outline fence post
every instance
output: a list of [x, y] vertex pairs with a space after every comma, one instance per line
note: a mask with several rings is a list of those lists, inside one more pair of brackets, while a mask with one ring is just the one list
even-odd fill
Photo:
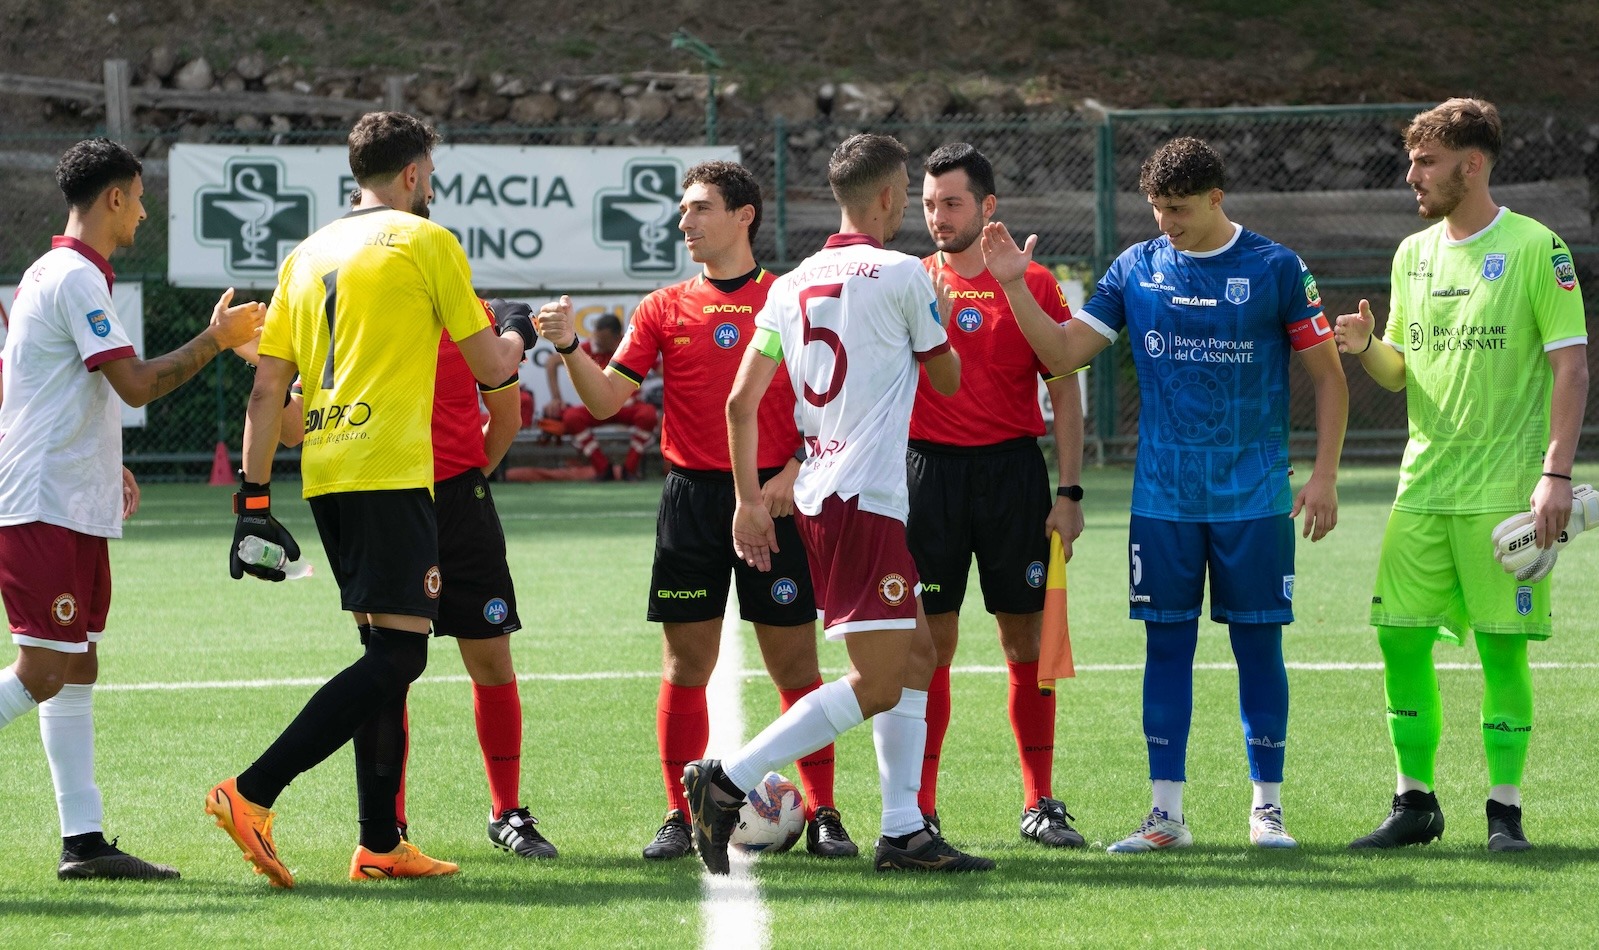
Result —
[[775, 248], [777, 260], [776, 264], [786, 266], [788, 262], [786, 179], [787, 175], [786, 158], [786, 122], [782, 116], [778, 116], [773, 119], [774, 177], [776, 212]]
[[397, 75], [392, 75], [385, 78], [383, 100], [386, 111], [402, 112], [406, 111], [405, 77]]
[[107, 137], [125, 145], [132, 134], [131, 75], [128, 61], [123, 59], [106, 59], [104, 63], [104, 76]]
[[[1117, 256], [1116, 174], [1113, 118], [1109, 111], [1105, 111], [1097, 128], [1095, 162], [1095, 217], [1094, 282], [1104, 273]], [[1107, 348], [1093, 361], [1094, 411], [1097, 434], [1102, 444], [1116, 436], [1119, 410], [1117, 392], [1117, 357], [1115, 348]], [[1088, 289], [1087, 296], [1092, 297], [1092, 286]]]

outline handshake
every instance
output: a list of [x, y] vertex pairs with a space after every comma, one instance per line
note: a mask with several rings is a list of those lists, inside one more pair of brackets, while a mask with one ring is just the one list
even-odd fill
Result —
[[1539, 548], [1536, 543], [1535, 516], [1530, 512], [1519, 513], [1500, 523], [1493, 531], [1494, 554], [1506, 573], [1513, 573], [1518, 580], [1533, 583], [1547, 575], [1553, 567], [1559, 552], [1574, 537], [1590, 527], [1599, 528], [1599, 493], [1591, 485], [1584, 484], [1573, 487], [1573, 507], [1567, 527], [1549, 548]]

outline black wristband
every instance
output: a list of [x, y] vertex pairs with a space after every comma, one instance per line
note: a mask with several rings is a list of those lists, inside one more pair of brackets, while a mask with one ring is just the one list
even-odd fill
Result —
[[568, 346], [564, 348], [557, 346], [554, 350], [561, 355], [569, 355], [578, 349], [580, 342], [578, 335], [574, 335], [574, 338]]
[[797, 448], [793, 454], [793, 458], [802, 464], [806, 461], [808, 455], [806, 447], [803, 442], [798, 448]]
[[1542, 472], [1542, 476], [1564, 480], [1570, 482], [1573, 478], [1569, 475], [1564, 475], [1547, 471]]
[[1075, 502], [1080, 502], [1084, 495], [1083, 488], [1079, 485], [1070, 485], [1068, 486], [1061, 486], [1056, 489], [1056, 496]]
[[1366, 346], [1358, 355], [1362, 355], [1370, 349], [1375, 337], [1374, 333], [1368, 336], [1368, 342]]

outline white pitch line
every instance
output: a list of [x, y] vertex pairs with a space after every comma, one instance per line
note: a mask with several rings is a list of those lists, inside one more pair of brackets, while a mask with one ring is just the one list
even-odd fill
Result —
[[[500, 521], [588, 521], [607, 518], [656, 518], [655, 509], [631, 511], [627, 510], [613, 511], [539, 513], [500, 513]], [[128, 521], [124, 528], [184, 526], [226, 526], [235, 524], [235, 519], [229, 518], [206, 516], [193, 518], [135, 518]]]
[[[761, 898], [757, 882], [752, 873], [748, 857], [730, 848], [730, 874], [725, 876], [702, 873], [701, 917], [704, 924], [702, 946], [711, 950], [759, 950], [770, 943], [770, 915]], [[707, 687], [710, 728], [706, 756], [723, 759], [743, 745], [742, 681], [743, 646], [738, 615], [731, 597], [722, 624], [718, 660]]]

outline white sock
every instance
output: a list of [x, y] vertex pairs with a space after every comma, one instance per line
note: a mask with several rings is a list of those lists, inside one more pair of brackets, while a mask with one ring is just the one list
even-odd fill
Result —
[[1515, 785], [1504, 784], [1492, 786], [1488, 798], [1502, 804], [1517, 807], [1521, 807], [1521, 793], [1519, 787]]
[[11, 667], [0, 670], [0, 729], [18, 717], [35, 708], [36, 704]]
[[1181, 822], [1184, 820], [1182, 805], [1184, 783], [1179, 781], [1165, 780], [1152, 780], [1152, 800], [1154, 809], [1165, 813], [1169, 819]]
[[723, 761], [722, 766], [731, 781], [744, 791], [754, 788], [768, 771], [784, 766], [833, 742], [838, 735], [864, 720], [852, 687], [846, 680], [840, 679], [822, 686], [803, 697], [737, 752]]
[[873, 717], [873, 735], [879, 767], [883, 808], [881, 834], [885, 836], [900, 836], [914, 833], [924, 827], [924, 820], [917, 800], [927, 735], [926, 715], [927, 691], [904, 688], [897, 706]]
[[68, 684], [54, 697], [39, 706], [40, 731], [54, 782], [63, 838], [103, 830], [103, 811], [101, 794], [94, 780], [94, 725], [92, 705], [92, 685]]
[[1416, 779], [1401, 774], [1398, 776], [1396, 786], [1396, 795], [1401, 795], [1409, 791], [1432, 792], [1431, 786]]
[[1253, 781], [1253, 800], [1252, 809], [1258, 809], [1268, 806], [1275, 806], [1281, 809], [1281, 782], [1269, 782]]

